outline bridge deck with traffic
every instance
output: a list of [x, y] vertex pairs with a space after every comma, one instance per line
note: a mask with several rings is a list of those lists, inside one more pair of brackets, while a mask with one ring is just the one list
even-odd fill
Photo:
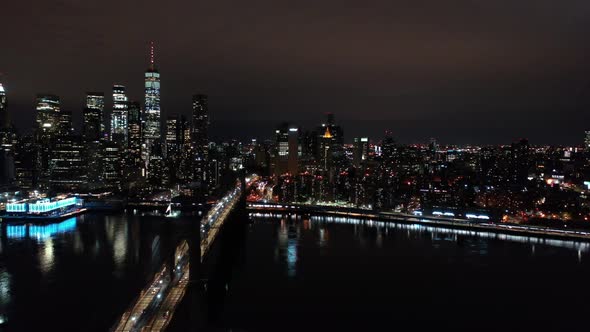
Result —
[[[112, 330], [116, 332], [133, 331], [164, 331], [172, 319], [175, 310], [183, 298], [190, 280], [189, 244], [185, 239], [176, 247], [173, 266], [168, 266], [167, 261], [163, 264], [147, 287], [142, 290], [139, 296], [121, 316], [116, 325]], [[232, 211], [242, 197], [242, 181], [237, 181], [236, 186], [217, 202], [201, 220], [199, 224], [200, 230], [200, 262], [209, 253], [221, 229]], [[252, 183], [248, 179], [245, 184]], [[172, 277], [169, 269], [173, 270]]]

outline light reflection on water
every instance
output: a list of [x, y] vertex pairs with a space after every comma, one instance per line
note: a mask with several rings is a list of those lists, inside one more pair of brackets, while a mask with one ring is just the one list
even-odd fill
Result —
[[[179, 218], [172, 223], [168, 220], [156, 218], [145, 219], [122, 213], [87, 213], [55, 224], [39, 225], [30, 224], [16, 225], [2, 225], [0, 235], [0, 332], [6, 326], [19, 331], [55, 330], [68, 331], [78, 330], [89, 331], [103, 331], [112, 324], [111, 319], [137, 295], [136, 287], [142, 287], [146, 279], [159, 264], [154, 258], [166, 257], [177, 239], [183, 236], [191, 218]], [[70, 313], [67, 320], [55, 319], [64, 312]], [[167, 236], [167, 241], [160, 241], [160, 234]], [[36, 320], [29, 319], [32, 312]]]
[[0, 325], [6, 321], [6, 312], [9, 305], [11, 301], [11, 287], [12, 279], [11, 275], [7, 272], [5, 268], [1, 268], [0, 271]]
[[[457, 242], [459, 236], [467, 236], [482, 239], [494, 239], [533, 245], [544, 245], [575, 250], [578, 252], [579, 260], [581, 260], [581, 253], [585, 253], [590, 252], [590, 243], [581, 241], [571, 240], [565, 240], [500, 233], [449, 228], [416, 224], [405, 224], [388, 221], [384, 221], [343, 217], [323, 216], [312, 215], [310, 218], [312, 222], [319, 223], [328, 223], [358, 225], [366, 226], [387, 232], [388, 229], [392, 229], [405, 231], [407, 237], [409, 238], [415, 235], [424, 234], [431, 234], [433, 242], [437, 245], [437, 242]], [[251, 213], [250, 216], [258, 218], [272, 218], [283, 217], [283, 215], [274, 213]], [[483, 255], [488, 254], [485, 242], [483, 246], [476, 246], [473, 248]], [[382, 243], [382, 238], [378, 236], [376, 241], [379, 247]], [[320, 231], [321, 241], [323, 241], [323, 232], [320, 226]], [[291, 217], [296, 219], [301, 216], [296, 215], [291, 215]], [[355, 235], [358, 230], [355, 229]]]
[[300, 234], [298, 229], [287, 223], [283, 218], [280, 223], [277, 247], [275, 253], [275, 261], [284, 261], [286, 264], [286, 272], [289, 277], [296, 277], [298, 254], [298, 247], [297, 249]]
[[47, 239], [57, 234], [70, 232], [76, 229], [76, 217], [74, 217], [56, 224], [40, 225], [29, 224], [23, 225], [7, 225], [6, 228], [7, 238], [23, 238], [27, 237], [33, 238], [37, 240], [42, 240]]

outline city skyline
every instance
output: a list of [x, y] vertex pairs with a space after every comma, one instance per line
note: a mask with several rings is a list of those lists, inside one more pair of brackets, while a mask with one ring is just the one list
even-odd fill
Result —
[[299, 331], [432, 329], [471, 330], [480, 326], [490, 330], [584, 331], [590, 288], [584, 287], [590, 272], [590, 55], [587, 39], [590, 5], [588, 1], [514, 0], [478, 1], [394, 0], [297, 2], [273, 0], [195, 2], [34, 0], [9, 2], [1, 7], [0, 94], [0, 331]]
[[[33, 117], [33, 102], [35, 94], [48, 92], [61, 96], [63, 110], [72, 111], [75, 120], [80, 118], [84, 91], [108, 91], [113, 84], [127, 85], [132, 100], [143, 100], [144, 88], [140, 84], [145, 68], [146, 45], [153, 40], [158, 48], [158, 65], [165, 74], [162, 83], [162, 117], [177, 113], [190, 116], [191, 95], [204, 92], [211, 97], [212, 138], [230, 132], [239, 138], [258, 136], [259, 129], [287, 120], [305, 126], [314, 125], [318, 114], [334, 112], [353, 137], [389, 129], [403, 142], [425, 141], [431, 136], [448, 143], [507, 143], [522, 136], [541, 144], [576, 144], [589, 123], [590, 91], [588, 56], [585, 33], [589, 10], [583, 1], [574, 1], [565, 6], [555, 6], [550, 2], [526, 1], [518, 4], [508, 1], [480, 4], [463, 1], [450, 5], [427, 0], [415, 7], [400, 1], [374, 1], [362, 8], [326, 0], [323, 4], [297, 6], [259, 0], [247, 6], [234, 4], [229, 11], [221, 4], [210, 4], [204, 11], [195, 3], [182, 8], [166, 5], [159, 12], [176, 18], [162, 25], [134, 28], [128, 17], [152, 17], [151, 9], [163, 6], [149, 3], [138, 8], [130, 4], [118, 5], [116, 12], [108, 1], [97, 4], [63, 2], [58, 5], [39, 1], [30, 12], [20, 4], [9, 4], [4, 8], [7, 19], [0, 22], [3, 31], [13, 31], [13, 25], [21, 28], [4, 36], [6, 48], [0, 55], [1, 79], [8, 92], [10, 113], [20, 115], [15, 121], [22, 129]], [[21, 26], [21, 21], [36, 21], [34, 25]]]

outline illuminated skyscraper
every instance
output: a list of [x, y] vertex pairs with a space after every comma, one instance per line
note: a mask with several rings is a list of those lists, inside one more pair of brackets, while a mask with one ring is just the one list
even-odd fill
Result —
[[127, 151], [125, 161], [125, 166], [124, 175], [126, 180], [131, 182], [136, 180], [145, 174], [145, 164], [142, 160], [141, 150], [142, 142], [142, 138], [141, 133], [142, 129], [140, 104], [137, 102], [130, 102], [128, 110], [128, 140]]
[[334, 114], [330, 113], [327, 113], [327, 122], [320, 125], [317, 130], [318, 138], [317, 142], [318, 146], [317, 151], [318, 155], [316, 157], [320, 162], [320, 166], [326, 171], [330, 171], [339, 161], [343, 159], [343, 131], [341, 127], [335, 123]]
[[111, 116], [111, 126], [110, 131], [111, 135], [111, 140], [120, 144], [126, 147], [127, 141], [128, 131], [128, 99], [125, 93], [125, 87], [121, 85], [113, 85], [113, 110]]
[[4, 88], [2, 84], [0, 82], [0, 129], [8, 127], [8, 123], [7, 106], [7, 102], [6, 93]]
[[86, 107], [83, 111], [83, 126], [82, 135], [85, 142], [99, 141], [101, 137], [101, 118], [102, 113], [99, 109]]
[[0, 185], [9, 184], [14, 180], [14, 146], [16, 142], [16, 134], [11, 125], [8, 117], [6, 93], [1, 83], [0, 84]]
[[586, 130], [585, 132], [584, 145], [585, 149], [589, 151], [590, 151], [590, 130]]
[[140, 104], [137, 102], [130, 102], [128, 109], [128, 148], [131, 153], [139, 159], [141, 155], [141, 113]]
[[176, 115], [177, 116], [168, 116], [166, 123], [166, 153], [168, 158], [175, 158], [178, 153], [180, 144], [179, 140], [180, 122], [180, 116]]
[[122, 164], [123, 166], [122, 157], [121, 146], [113, 142], [106, 141], [103, 145], [102, 159], [102, 171], [103, 186], [110, 188], [119, 188], [121, 183], [122, 175]]
[[208, 145], [208, 128], [209, 124], [208, 113], [208, 107], [207, 96], [202, 94], [193, 95], [192, 114], [192, 135], [191, 139], [193, 146], [193, 157], [194, 179], [197, 183], [205, 184], [207, 180]]
[[36, 116], [37, 134], [42, 135], [51, 134], [57, 132], [60, 119], [59, 120], [60, 108], [60, 100], [58, 96], [52, 95], [37, 95], [36, 104]]
[[153, 142], [157, 140], [161, 137], [160, 126], [160, 75], [156, 68], [154, 58], [154, 46], [152, 42], [150, 49], [150, 64], [148, 69], [145, 73], [145, 109], [144, 116], [142, 120], [144, 125], [143, 132], [144, 145], [146, 150], [149, 151]]
[[69, 111], [63, 111], [59, 113], [58, 120], [58, 126], [57, 131], [58, 135], [63, 136], [71, 135], [73, 134], [73, 130], [72, 113]]
[[277, 176], [287, 173], [294, 175], [298, 175], [298, 161], [301, 154], [300, 136], [301, 132], [298, 127], [290, 125], [287, 123], [282, 123], [275, 132], [276, 148], [274, 163], [274, 174]]
[[100, 123], [99, 132], [100, 136], [102, 137], [106, 131], [105, 129], [104, 112], [104, 93], [100, 92], [88, 92], [86, 98], [86, 109], [93, 109], [99, 112], [94, 111], [93, 114], [99, 114], [99, 125]]
[[48, 188], [49, 183], [51, 160], [51, 155], [55, 138], [60, 132], [60, 123], [65, 119], [62, 119], [60, 109], [60, 100], [58, 96], [48, 94], [48, 95], [39, 94], [36, 100], [36, 116], [35, 120], [36, 126], [35, 131], [35, 142], [33, 146], [35, 153], [35, 157], [33, 161], [34, 165], [34, 178], [31, 183], [38, 183], [42, 189]]
[[369, 139], [366, 137], [357, 138], [359, 137], [353, 139], [353, 165], [356, 167], [360, 167], [361, 163], [367, 160], [369, 149]]

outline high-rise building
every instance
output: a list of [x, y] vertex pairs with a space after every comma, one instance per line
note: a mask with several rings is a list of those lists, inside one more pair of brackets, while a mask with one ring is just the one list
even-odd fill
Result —
[[18, 187], [24, 190], [30, 190], [37, 188], [38, 184], [39, 174], [38, 176], [37, 157], [38, 151], [35, 138], [31, 134], [20, 138], [15, 147], [15, 174], [16, 180], [15, 182]]
[[125, 157], [125, 161], [124, 176], [127, 182], [130, 183], [134, 182], [145, 174], [146, 164], [142, 158], [142, 128], [140, 103], [136, 102], [130, 102], [128, 110], [128, 142]]
[[166, 125], [166, 143], [167, 157], [172, 157], [179, 158], [185, 148], [190, 148], [190, 131], [191, 129], [189, 123], [184, 115], [172, 115], [167, 118]]
[[58, 123], [57, 134], [61, 136], [65, 136], [74, 134], [73, 133], [73, 129], [72, 114], [70, 111], [61, 111], [58, 116]]
[[529, 143], [527, 139], [521, 139], [518, 141], [512, 143], [510, 153], [511, 151], [511, 184], [517, 186], [521, 186], [525, 185], [528, 177], [528, 173], [530, 165], [529, 156]]
[[14, 180], [15, 176], [14, 151], [14, 146], [16, 142], [16, 131], [13, 129], [8, 117], [7, 108], [7, 102], [6, 93], [1, 83], [0, 84], [0, 185], [4, 185], [11, 184]]
[[101, 137], [102, 129], [103, 126], [101, 125], [102, 113], [99, 109], [86, 107], [83, 111], [83, 123], [82, 136], [85, 142], [99, 141]]
[[82, 184], [86, 182], [86, 169], [84, 161], [84, 153], [85, 149], [79, 136], [75, 136], [67, 133], [57, 137], [52, 145], [51, 159], [50, 164], [50, 176], [49, 183], [52, 189], [57, 190], [74, 190], [79, 189]]
[[0, 129], [6, 128], [9, 125], [7, 109], [7, 101], [6, 92], [1, 82], [0, 85]]
[[96, 110], [92, 113], [97, 113], [100, 115], [99, 122], [100, 126], [99, 129], [100, 137], [103, 137], [106, 131], [105, 129], [104, 112], [104, 92], [87, 92], [86, 101], [86, 108]]
[[60, 107], [60, 100], [58, 96], [48, 94], [48, 95], [39, 94], [36, 100], [36, 112], [35, 145], [34, 143], [35, 152], [34, 167], [36, 171], [32, 173], [37, 177], [30, 182], [37, 184], [43, 189], [47, 189], [49, 185], [49, 181], [51, 173], [51, 155], [53, 150], [53, 146], [56, 136], [64, 129], [63, 122], [68, 119], [66, 114], [65, 118], [61, 116]]
[[589, 151], [590, 151], [590, 130], [586, 130], [585, 132], [584, 145], [585, 149]]
[[36, 104], [36, 130], [37, 134], [42, 136], [46, 135], [50, 135], [57, 132], [58, 130], [60, 120], [59, 116], [60, 110], [60, 100], [58, 96], [47, 94], [49, 95], [37, 95]]
[[298, 127], [289, 125], [288, 123], [282, 123], [275, 132], [276, 150], [274, 164], [274, 174], [278, 176], [287, 173], [294, 175], [298, 175], [298, 161], [301, 154], [302, 147], [300, 143], [300, 131]]
[[103, 143], [102, 162], [102, 178], [105, 182], [103, 185], [106, 187], [113, 188], [115, 189], [120, 188], [122, 175], [123, 164], [121, 147], [118, 143], [112, 142], [107, 141]]
[[137, 158], [137, 162], [141, 157], [142, 131], [141, 114], [141, 110], [139, 102], [130, 102], [128, 110], [128, 150]]
[[193, 158], [194, 180], [202, 185], [205, 185], [207, 181], [208, 145], [208, 128], [209, 124], [208, 113], [208, 104], [207, 95], [199, 94], [193, 95], [192, 108], [192, 132], [191, 139], [193, 146]]
[[151, 42], [150, 53], [150, 63], [148, 69], [145, 73], [145, 108], [143, 122], [144, 126], [143, 131], [145, 150], [150, 151], [151, 149], [151, 145], [161, 137], [160, 123], [161, 119], [160, 100], [160, 75], [155, 65], [154, 54], [154, 46]]
[[386, 166], [392, 166], [395, 160], [396, 148], [396, 143], [392, 135], [391, 131], [386, 131], [385, 136], [381, 144], [381, 155], [384, 162]]
[[368, 155], [369, 151], [369, 139], [366, 137], [359, 138], [353, 138], [353, 165], [358, 168], [363, 161], [367, 160]]
[[111, 123], [110, 134], [111, 141], [121, 144], [122, 146], [126, 146], [128, 133], [127, 134], [128, 126], [128, 100], [125, 87], [121, 85], [113, 85], [113, 109], [111, 115]]
[[166, 146], [166, 154], [168, 158], [175, 158], [179, 151], [179, 145], [180, 117], [178, 114], [173, 116], [168, 116], [166, 123], [166, 134], [165, 138]]
[[[335, 123], [335, 118], [333, 113], [326, 113], [327, 121], [323, 123], [318, 127], [316, 131], [318, 136], [318, 144], [322, 145], [327, 142], [330, 147], [332, 154], [339, 153], [343, 153], [343, 132], [341, 127]], [[322, 148], [318, 148], [316, 153], [319, 153], [319, 159], [322, 159], [325, 152]]]
[[[327, 113], [327, 122], [323, 123], [318, 127], [317, 132], [318, 137], [317, 142], [318, 145], [316, 158], [319, 162], [319, 166], [325, 171], [332, 171], [333, 166], [334, 166], [344, 159], [343, 142], [343, 132], [341, 127], [335, 123], [334, 116], [332, 113]], [[331, 175], [329, 179], [333, 179]]]

